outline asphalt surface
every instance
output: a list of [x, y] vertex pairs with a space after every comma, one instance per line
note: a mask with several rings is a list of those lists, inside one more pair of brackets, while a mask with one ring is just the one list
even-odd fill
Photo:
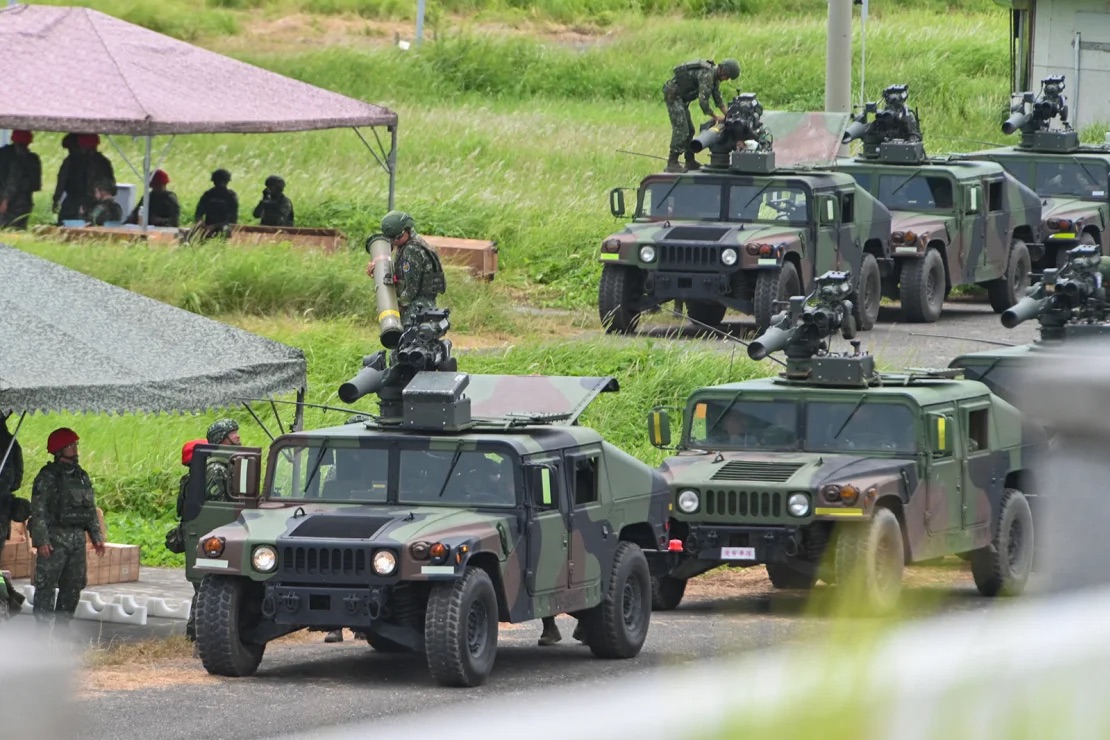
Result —
[[[587, 648], [572, 641], [573, 619], [559, 618], [564, 641], [547, 649], [536, 646], [540, 622], [501, 626], [498, 657], [489, 683], [475, 689], [445, 689], [433, 683], [422, 656], [378, 654], [363, 643], [323, 644], [318, 633], [310, 633], [312, 641], [271, 645], [256, 676], [244, 679], [209, 678], [197, 660], [183, 661], [156, 679], [157, 687], [87, 692], [78, 703], [80, 738], [187, 738], [206, 737], [263, 738], [316, 731], [353, 722], [395, 719], [433, 708], [585, 682], [616, 685], [624, 677], [641, 675], [659, 668], [725, 656], [816, 637], [828, 620], [830, 589], [820, 587], [809, 603], [801, 592], [772, 592], [767, 588], [739, 596], [713, 594], [686, 602], [675, 611], [654, 614], [645, 647], [635, 660], [595, 660]], [[982, 609], [995, 602], [981, 597], [967, 582], [949, 586], [923, 585], [908, 591], [933, 604], [928, 613]], [[910, 618], [927, 616], [921, 610]]]

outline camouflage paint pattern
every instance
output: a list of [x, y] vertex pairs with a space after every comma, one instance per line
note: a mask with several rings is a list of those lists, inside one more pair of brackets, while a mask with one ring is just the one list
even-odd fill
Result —
[[[732, 565], [753, 565], [785, 557], [782, 547], [791, 539], [800, 544], [799, 559], [819, 562], [834, 527], [869, 520], [879, 505], [894, 510], [901, 522], [909, 563], [976, 549], [991, 542], [990, 524], [997, 511], [1004, 486], [1016, 487], [1028, 464], [1020, 412], [980, 383], [966, 380], [908, 380], [903, 376], [884, 376], [884, 385], [867, 388], [816, 388], [785, 380], [765, 379], [700, 389], [688, 401], [680, 453], [667, 459], [661, 468], [673, 492], [672, 536], [685, 539], [687, 560], [675, 571], [686, 578], [724, 561]], [[698, 402], [744, 400], [838, 401], [855, 404], [863, 394], [864, 404], [898, 404], [910, 409], [917, 422], [913, 433], [918, 452], [826, 452], [747, 450], [718, 446], [710, 450], [692, 449], [689, 432]], [[951, 433], [951, 450], [935, 455], [927, 425], [935, 421], [931, 414], [942, 414]], [[822, 487], [832, 484], [856, 486], [860, 497], [851, 505], [822, 496]], [[973, 449], [970, 413], [987, 412], [986, 448]], [[810, 512], [800, 518], [786, 510], [787, 496], [798, 491], [810, 496]], [[755, 547], [754, 559], [740, 561], [722, 559], [721, 547]], [[689, 489], [698, 492], [699, 509], [688, 515], [678, 507], [678, 494]]]
[[[948, 287], [983, 283], [1003, 277], [1006, 273], [1013, 239], [1020, 239], [1031, 247], [1031, 254], [1041, 243], [1041, 198], [993, 162], [965, 161], [934, 161], [922, 164], [893, 164], [844, 158], [838, 161], [835, 168], [850, 175], [870, 175], [871, 195], [879, 196], [879, 175], [936, 175], [946, 178], [952, 185], [952, 207], [926, 211], [897, 208], [898, 203], [888, 199], [887, 204], [893, 217], [891, 247], [895, 260], [919, 258], [930, 248], [940, 252], [945, 262]], [[1001, 209], [991, 210], [988, 194], [991, 184], [1000, 184], [1002, 190]], [[910, 230], [918, 237], [913, 243], [904, 243], [899, 237]], [[979, 205], [974, 213], [967, 205], [972, 196]]]

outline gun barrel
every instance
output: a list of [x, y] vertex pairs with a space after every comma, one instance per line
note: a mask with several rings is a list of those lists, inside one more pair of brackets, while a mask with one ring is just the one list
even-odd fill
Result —
[[861, 138], [867, 131], [869, 124], [866, 122], [857, 120], [850, 124], [843, 135], [842, 144], [846, 144]]
[[392, 276], [391, 242], [383, 236], [378, 235], [371, 238], [368, 248], [374, 265], [374, 277], [376, 289], [376, 298], [381, 344], [388, 349], [395, 349], [400, 339], [403, 329], [395, 290], [393, 285], [385, 282], [387, 276]]
[[340, 386], [338, 393], [339, 398], [346, 403], [352, 403], [369, 394], [378, 392], [385, 384], [386, 371], [368, 367], [363, 369], [352, 378]]
[[1009, 328], [1013, 328], [1021, 323], [1030, 319], [1034, 318], [1043, 311], [1048, 300], [1047, 298], [1038, 299], [1031, 296], [1027, 296], [1001, 314], [1001, 321], [1004, 327]]
[[709, 149], [719, 143], [723, 135], [724, 128], [722, 124], [717, 124], [702, 131], [692, 139], [691, 147], [692, 151], [696, 153]]
[[1004, 135], [1010, 135], [1019, 130], [1029, 122], [1032, 117], [1032, 113], [1015, 112], [1004, 121], [1001, 128]]
[[749, 344], [747, 350], [749, 357], [753, 360], [761, 360], [767, 357], [771, 353], [785, 349], [793, 338], [796, 328], [784, 329], [772, 325], [760, 336]]

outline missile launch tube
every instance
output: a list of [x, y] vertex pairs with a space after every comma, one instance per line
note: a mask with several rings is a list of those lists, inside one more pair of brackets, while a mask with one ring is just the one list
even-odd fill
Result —
[[386, 278], [394, 273], [391, 258], [391, 242], [382, 235], [371, 236], [367, 249], [374, 265], [374, 277], [381, 346], [393, 350], [399, 342], [402, 332], [402, 323], [394, 286], [385, 282]]

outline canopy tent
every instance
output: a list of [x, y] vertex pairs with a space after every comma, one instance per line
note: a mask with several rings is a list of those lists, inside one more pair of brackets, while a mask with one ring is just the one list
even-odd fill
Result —
[[[145, 191], [149, 190], [153, 136], [204, 133], [272, 133], [352, 127], [389, 177], [389, 209], [394, 207], [398, 115], [386, 108], [334, 93], [183, 42], [88, 8], [24, 5], [0, 8], [0, 43], [6, 68], [21, 71], [6, 77], [0, 102], [0, 128], [82, 133], [121, 134], [147, 138], [142, 177]], [[358, 127], [371, 127], [377, 142], [377, 152], [362, 135]], [[388, 152], [377, 134], [377, 127], [385, 127], [391, 136]]]
[[0, 411], [5, 413], [66, 412], [122, 413], [135, 412], [193, 412], [238, 405], [242, 400], [291, 391], [303, 391], [307, 382], [305, 357], [302, 351], [114, 286], [0, 243], [0, 275], [4, 275], [4, 289], [0, 293]]

